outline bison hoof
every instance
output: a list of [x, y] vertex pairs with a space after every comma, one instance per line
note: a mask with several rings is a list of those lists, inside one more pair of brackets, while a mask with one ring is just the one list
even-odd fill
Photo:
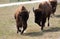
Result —
[[18, 31], [21, 32], [21, 30]]
[[18, 33], [22, 31], [20, 30], [18, 31], [16, 32]]
[[40, 29], [43, 31], [43, 28]]
[[22, 35], [24, 31], [21, 31], [21, 35]]
[[49, 23], [48, 26], [49, 28]]
[[41, 29], [42, 31], [44, 30], [42, 29]]

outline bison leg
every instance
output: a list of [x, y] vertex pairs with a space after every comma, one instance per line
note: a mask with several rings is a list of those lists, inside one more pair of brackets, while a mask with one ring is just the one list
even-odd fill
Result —
[[17, 33], [20, 32], [22, 31], [18, 28], [21, 28], [20, 25], [17, 25]]
[[41, 29], [42, 31], [45, 25], [46, 19], [46, 18], [45, 18], [43, 19], [42, 20], [42, 24]]
[[48, 19], [48, 28], [50, 26], [49, 22], [50, 16], [49, 14]]
[[18, 26], [17, 29], [17, 33], [20, 32], [21, 32], [21, 29], [20, 31]]
[[21, 33], [22, 35], [25, 30], [26, 30], [27, 26], [27, 23], [25, 23], [27, 22], [23, 23], [22, 27], [23, 25], [23, 29]]
[[41, 26], [41, 30], [43, 30], [44, 26], [45, 26], [43, 22], [42, 24], [44, 25]]

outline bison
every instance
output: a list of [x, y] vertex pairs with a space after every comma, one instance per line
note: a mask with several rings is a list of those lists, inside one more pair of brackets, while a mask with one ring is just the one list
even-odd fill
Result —
[[[17, 33], [20, 32], [21, 32], [22, 35], [24, 31], [25, 31], [27, 27], [27, 21], [29, 17], [29, 11], [27, 11], [27, 9], [23, 6], [19, 6], [16, 10], [16, 11], [14, 16], [16, 21]], [[22, 28], [23, 28], [23, 30], [19, 29]]]
[[50, 4], [51, 2], [52, 10], [52, 11], [53, 16], [56, 11], [57, 4], [57, 0], [49, 0]]
[[40, 27], [41, 25], [41, 30], [43, 30], [43, 28], [45, 25], [46, 20], [48, 17], [48, 27], [49, 25], [49, 21], [52, 10], [52, 8], [49, 2], [45, 1], [43, 3], [42, 1], [39, 5], [38, 9], [34, 9], [33, 7], [33, 10], [35, 18], [35, 23], [37, 23]]

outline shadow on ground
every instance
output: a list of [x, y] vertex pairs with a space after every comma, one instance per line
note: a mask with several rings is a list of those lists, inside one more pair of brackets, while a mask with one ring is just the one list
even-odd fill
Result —
[[50, 27], [49, 29], [37, 32], [35, 32], [25, 33], [24, 36], [31, 36], [32, 37], [41, 36], [46, 33], [52, 32], [56, 32], [60, 31], [60, 27]]
[[60, 31], [60, 27], [52, 27], [46, 30], [43, 30], [43, 32], [56, 32]]
[[60, 15], [55, 15], [55, 17], [60, 18]]
[[41, 31], [37, 32], [33, 32], [27, 33], [24, 35], [33, 37], [38, 36], [42, 36], [43, 34], [43, 32], [39, 32]]
[[40, 32], [35, 32], [25, 33], [24, 36], [32, 36], [30, 37], [42, 36], [43, 34], [43, 32], [42, 32], [38, 31]]

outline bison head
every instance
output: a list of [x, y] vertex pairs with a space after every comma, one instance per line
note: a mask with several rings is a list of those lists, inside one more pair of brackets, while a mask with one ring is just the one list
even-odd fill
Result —
[[42, 24], [42, 10], [40, 9], [34, 9], [33, 7], [33, 11], [35, 16], [35, 23], [36, 23], [41, 26]]
[[27, 21], [28, 17], [29, 19], [29, 13], [31, 13], [26, 10], [24, 10], [19, 13], [21, 13], [20, 16], [21, 16], [23, 21]]

